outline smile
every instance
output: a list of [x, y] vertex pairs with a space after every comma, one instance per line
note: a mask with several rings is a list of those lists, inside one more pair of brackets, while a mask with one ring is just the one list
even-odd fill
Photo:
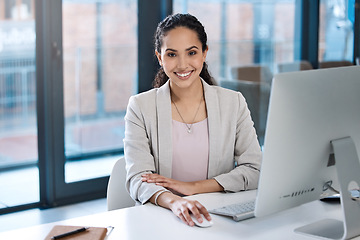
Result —
[[178, 76], [183, 78], [189, 76], [192, 72], [191, 70], [190, 72], [184, 73], [176, 73], [177, 76], [178, 74]]

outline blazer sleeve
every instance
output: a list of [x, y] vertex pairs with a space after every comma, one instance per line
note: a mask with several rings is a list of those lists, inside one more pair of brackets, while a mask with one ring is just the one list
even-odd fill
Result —
[[151, 124], [154, 124], [155, 118], [154, 108], [152, 108], [153, 102], [149, 101], [145, 101], [137, 96], [132, 96], [129, 101], [125, 118], [125, 127], [124, 150], [126, 165], [127, 176], [126, 179], [126, 187], [130, 195], [134, 200], [143, 204], [147, 202], [155, 192], [165, 188], [151, 183], [141, 182], [141, 175], [145, 173], [153, 173], [157, 172], [154, 157], [152, 153], [152, 149], [150, 137], [151, 133]]
[[228, 192], [236, 192], [244, 190], [256, 189], [258, 185], [262, 155], [261, 148], [260, 148], [256, 133], [245, 99], [240, 92], [237, 93], [236, 116], [236, 129], [235, 142], [231, 143], [228, 142], [229, 145], [233, 144], [234, 150], [234, 156], [235, 168], [228, 172], [214, 177], [217, 182]]

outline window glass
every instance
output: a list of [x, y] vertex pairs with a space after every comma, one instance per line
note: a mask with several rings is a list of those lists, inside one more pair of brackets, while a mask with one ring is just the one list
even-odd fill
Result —
[[66, 181], [69, 182], [109, 175], [115, 161], [121, 153], [123, 148], [124, 126], [124, 116], [128, 100], [136, 88], [137, 76], [137, 1], [125, 0], [117, 1], [113, 0], [105, 1], [63, 0], [63, 33], [64, 79], [65, 149], [67, 160], [65, 168]]
[[352, 62], [353, 56], [353, 41], [354, 33], [353, 29], [355, 9], [355, 0], [320, 0], [320, 17], [319, 40], [319, 62], [330, 61], [339, 61], [346, 60]]
[[15, 1], [9, 0], [0, 0], [0, 190], [0, 208], [3, 208], [37, 202], [39, 201], [39, 171], [37, 165], [38, 161], [37, 138], [36, 97], [36, 87], [35, 36], [34, 1], [19, 0]]

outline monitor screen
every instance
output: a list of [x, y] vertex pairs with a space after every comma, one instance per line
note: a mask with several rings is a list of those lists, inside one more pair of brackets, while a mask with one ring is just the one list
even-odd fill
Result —
[[357, 153], [360, 153], [360, 66], [352, 66], [350, 67], [335, 68], [283, 73], [279, 74], [274, 77], [272, 84], [264, 144], [262, 165], [256, 202], [255, 215], [260, 217], [313, 201], [335, 193], [326, 188], [326, 183], [331, 183], [332, 187], [339, 190], [339, 184], [331, 141], [348, 137], [353, 141]]

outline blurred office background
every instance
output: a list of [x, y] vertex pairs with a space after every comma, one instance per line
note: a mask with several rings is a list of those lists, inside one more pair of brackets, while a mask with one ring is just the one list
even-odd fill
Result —
[[0, 0], [0, 214], [35, 208], [47, 208], [105, 197], [108, 178], [114, 162], [123, 154], [124, 118], [128, 99], [131, 95], [150, 89], [152, 80], [158, 66], [153, 53], [152, 36], [158, 22], [169, 14], [178, 12], [194, 14], [204, 25], [208, 35], [209, 52], [207, 61], [211, 72], [219, 85], [241, 91], [247, 97], [261, 145], [265, 129], [268, 98], [272, 76], [283, 71], [293, 71], [356, 64], [360, 56], [359, 0], [136, 0], [65, 0], [59, 1], [37, 0]]

